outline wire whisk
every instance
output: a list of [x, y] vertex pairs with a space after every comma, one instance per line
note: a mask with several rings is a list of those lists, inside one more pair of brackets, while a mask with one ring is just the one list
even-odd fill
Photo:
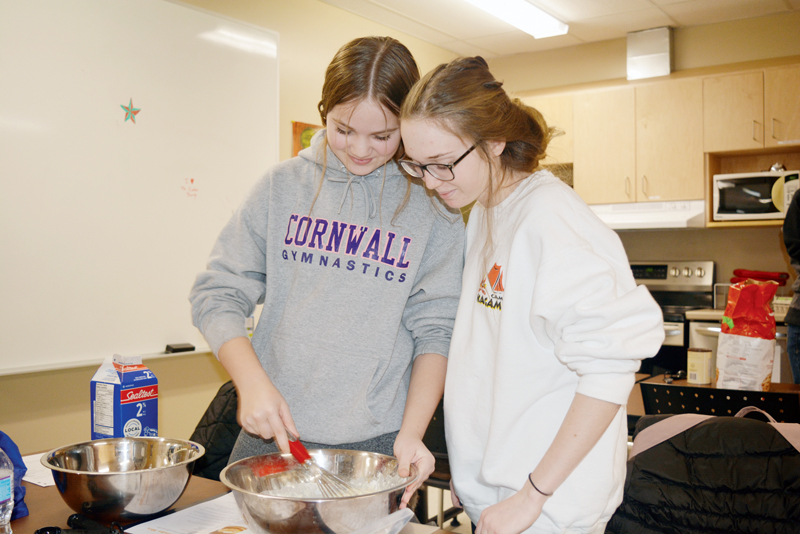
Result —
[[332, 473], [318, 465], [306, 448], [292, 432], [287, 429], [287, 434], [289, 437], [289, 442], [290, 450], [293, 456], [313, 478], [316, 482], [321, 494], [326, 498], [334, 498], [355, 496], [359, 493], [349, 484]]

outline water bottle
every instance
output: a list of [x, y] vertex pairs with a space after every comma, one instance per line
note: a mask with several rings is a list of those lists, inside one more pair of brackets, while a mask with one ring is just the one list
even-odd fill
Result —
[[11, 516], [14, 504], [14, 471], [13, 464], [4, 451], [0, 448], [0, 534], [13, 534], [10, 525]]

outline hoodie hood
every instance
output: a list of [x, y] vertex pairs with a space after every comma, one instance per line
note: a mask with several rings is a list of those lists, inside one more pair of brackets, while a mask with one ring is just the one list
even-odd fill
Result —
[[348, 193], [357, 194], [357, 189], [363, 194], [365, 207], [365, 221], [377, 216], [379, 199], [375, 198], [376, 194], [372, 189], [377, 188], [379, 198], [384, 179], [388, 180], [396, 178], [406, 179], [393, 159], [365, 176], [353, 175], [325, 143], [325, 151], [321, 150], [326, 134], [326, 129], [321, 129], [313, 136], [309, 147], [300, 151], [298, 155], [302, 158], [313, 163], [323, 172], [327, 182], [344, 184], [338, 212], [341, 213], [346, 198]]

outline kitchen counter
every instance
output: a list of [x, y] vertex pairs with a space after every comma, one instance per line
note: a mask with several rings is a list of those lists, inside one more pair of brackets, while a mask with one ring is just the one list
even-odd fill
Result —
[[[698, 309], [687, 311], [685, 314], [687, 319], [691, 321], [709, 321], [720, 322], [725, 310], [715, 309]], [[775, 313], [775, 319], [777, 323], [782, 323], [785, 318], [785, 313]]]
[[[26, 517], [14, 520], [10, 524], [14, 534], [32, 534], [37, 530], [46, 526], [57, 526], [65, 532], [69, 532], [66, 522], [68, 517], [73, 513], [60, 496], [55, 486], [42, 487], [23, 481], [22, 485], [26, 488], [25, 501], [29, 509], [30, 514]], [[207, 499], [219, 496], [229, 491], [222, 483], [195, 476], [191, 478], [186, 490], [173, 508], [182, 509]], [[398, 534], [446, 534], [446, 532], [433, 526], [409, 523]]]

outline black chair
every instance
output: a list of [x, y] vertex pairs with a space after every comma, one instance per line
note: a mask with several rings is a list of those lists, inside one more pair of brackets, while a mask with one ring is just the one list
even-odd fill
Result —
[[196, 461], [193, 470], [194, 475], [218, 481], [220, 472], [227, 464], [234, 445], [241, 429], [236, 418], [238, 399], [237, 392], [231, 380], [222, 385], [208, 407], [189, 439], [200, 444], [205, 448], [205, 455]]

